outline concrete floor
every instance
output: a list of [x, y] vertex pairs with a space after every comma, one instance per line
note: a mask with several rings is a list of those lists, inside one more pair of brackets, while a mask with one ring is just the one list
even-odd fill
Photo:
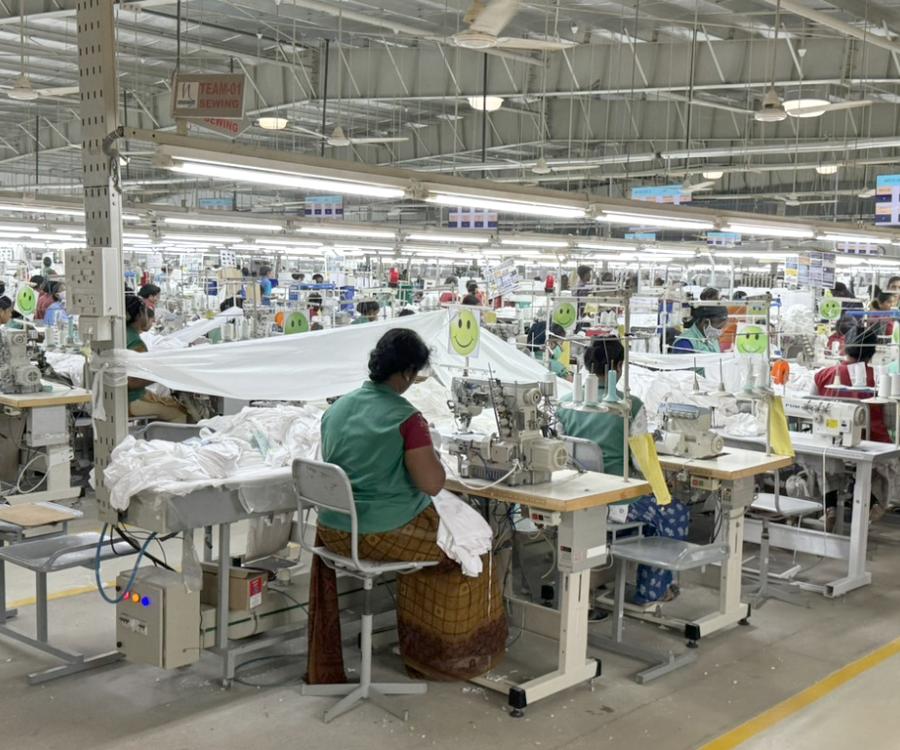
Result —
[[[638, 665], [620, 657], [602, 653], [603, 676], [595, 689], [578, 688], [530, 707], [525, 719], [512, 719], [505, 710], [505, 696], [465, 684], [431, 684], [427, 695], [406, 700], [412, 719], [405, 725], [367, 705], [326, 727], [318, 718], [330, 700], [300, 697], [297, 682], [304, 665], [301, 657], [285, 667], [251, 674], [259, 682], [291, 677], [292, 685], [262, 689], [236, 685], [228, 691], [217, 682], [218, 661], [209, 656], [187, 669], [169, 672], [126, 663], [30, 688], [24, 681], [27, 673], [53, 665], [53, 660], [0, 637], [0, 715], [4, 747], [20, 750], [135, 749], [195, 750], [251, 747], [255, 750], [329, 746], [346, 750], [381, 748], [514, 748], [571, 749], [692, 750], [900, 635], [900, 527], [882, 525], [873, 531], [871, 553], [874, 584], [836, 601], [804, 594], [808, 608], [771, 601], [753, 615], [750, 627], [737, 628], [702, 641], [697, 662], [644, 687], [628, 679]], [[51, 602], [51, 634], [63, 646], [99, 651], [113, 648], [113, 609], [92, 592]], [[844, 699], [836, 701], [847, 718], [885, 717], [883, 701], [894, 699], [896, 691], [884, 685], [878, 701], [848, 685]], [[635, 641], [682, 650], [682, 639], [643, 623], [630, 623], [626, 632]], [[555, 653], [549, 642], [520, 638], [513, 647], [517, 657], [546, 663]], [[69, 571], [51, 579], [51, 593], [92, 584], [88, 570]], [[10, 601], [33, 595], [31, 576], [14, 569], [7, 573]], [[818, 720], [797, 720], [783, 727], [815, 738], [826, 725]], [[376, 655], [376, 671], [397, 673], [400, 660], [388, 652]], [[896, 658], [874, 672], [871, 679], [896, 680], [898, 664]], [[751, 748], [806, 748], [764, 736]], [[33, 628], [33, 607], [25, 606], [15, 624], [19, 628]], [[103, 578], [111, 581], [122, 562], [105, 566]], [[866, 725], [872, 732], [897, 726], [880, 720]], [[812, 739], [809, 748], [845, 747], [850, 743], [828, 745]], [[513, 670], [520, 659], [510, 659], [504, 669]], [[697, 588], [686, 586], [685, 601]], [[868, 739], [867, 747], [886, 747]]]

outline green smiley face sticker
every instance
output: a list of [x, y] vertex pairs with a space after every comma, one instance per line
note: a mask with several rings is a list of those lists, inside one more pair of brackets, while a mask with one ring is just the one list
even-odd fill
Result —
[[301, 312], [293, 312], [288, 316], [284, 326], [284, 335], [308, 332], [310, 329], [309, 323], [306, 315]]
[[480, 332], [478, 319], [472, 310], [459, 310], [455, 316], [451, 316], [449, 337], [451, 349], [461, 356], [467, 357], [475, 353], [478, 347]]
[[577, 314], [575, 306], [572, 303], [566, 302], [559, 303], [553, 313], [553, 322], [567, 329], [575, 322]]
[[819, 314], [823, 319], [831, 321], [839, 319], [842, 312], [842, 304], [840, 300], [832, 297], [824, 297], [819, 304]]
[[736, 348], [739, 353], [752, 355], [766, 353], [768, 349], [768, 336], [762, 327], [755, 325], [747, 325], [742, 327], [737, 331], [736, 338]]
[[894, 324], [892, 332], [892, 343], [896, 345], [896, 344], [900, 344], [900, 326]]
[[18, 290], [16, 298], [16, 306], [20, 313], [27, 316], [33, 315], [36, 309], [37, 301], [37, 295], [34, 289], [29, 286], [24, 286]]

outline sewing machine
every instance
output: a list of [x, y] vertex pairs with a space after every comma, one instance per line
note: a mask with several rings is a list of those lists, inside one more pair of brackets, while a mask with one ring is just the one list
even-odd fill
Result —
[[28, 347], [28, 333], [24, 330], [0, 329], [0, 390], [4, 393], [36, 393], [42, 390], [40, 369], [32, 362]]
[[848, 448], [857, 447], [862, 441], [862, 433], [866, 423], [865, 407], [861, 404], [834, 400], [806, 398], [784, 398], [784, 407], [786, 416], [811, 421], [813, 436], [824, 438], [833, 444]]
[[540, 408], [545, 398], [553, 394], [555, 387], [552, 381], [544, 383], [503, 383], [498, 380], [458, 377], [453, 379], [451, 389], [453, 400], [448, 404], [465, 430], [486, 407], [492, 409], [496, 417], [497, 433], [489, 435], [467, 432], [457, 432], [446, 442], [449, 453], [457, 456], [459, 476], [496, 481], [512, 486], [549, 482], [553, 472], [565, 468], [568, 461], [565, 441], [544, 437], [542, 429], [548, 421]]
[[707, 458], [721, 454], [724, 448], [723, 438], [712, 431], [712, 408], [690, 404], [665, 403], [660, 408], [659, 413], [662, 418], [662, 428], [657, 434], [656, 446], [659, 453], [694, 459]]

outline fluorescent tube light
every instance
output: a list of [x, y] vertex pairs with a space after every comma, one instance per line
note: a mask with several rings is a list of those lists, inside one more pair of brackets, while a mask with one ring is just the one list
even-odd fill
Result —
[[464, 207], [481, 209], [491, 211], [514, 213], [552, 218], [567, 218], [571, 219], [584, 218], [586, 213], [584, 209], [566, 206], [527, 201], [481, 197], [443, 193], [435, 193], [426, 198], [426, 202], [453, 207]]
[[[0, 224], [0, 231], [7, 232], [14, 232], [21, 233], [36, 232], [40, 230], [36, 225], [14, 225]], [[65, 234], [73, 234], [70, 232], [65, 232]]]
[[401, 189], [335, 179], [327, 179], [301, 175], [288, 172], [280, 172], [186, 160], [182, 157], [177, 157], [179, 163], [167, 167], [171, 171], [197, 176], [202, 176], [217, 179], [291, 188], [303, 190], [331, 192], [341, 194], [357, 195], [375, 198], [403, 198], [405, 193]]
[[888, 238], [880, 237], [876, 237], [869, 235], [843, 234], [828, 232], [826, 231], [818, 236], [817, 238], [825, 241], [853, 243], [874, 244], [882, 243], [887, 244], [891, 242]]
[[36, 214], [47, 214], [84, 217], [84, 209], [78, 209], [48, 208], [37, 206], [33, 206], [10, 204], [0, 204], [0, 211], [18, 212]]
[[222, 243], [227, 244], [238, 243], [241, 241], [241, 237], [230, 235], [204, 235], [176, 234], [165, 232], [165, 239], [178, 241], [189, 242], [196, 244], [217, 244]]
[[274, 224], [237, 221], [216, 220], [196, 218], [166, 217], [162, 220], [167, 224], [190, 226], [201, 226], [226, 228], [238, 230], [263, 231], [281, 231], [283, 226]]
[[722, 230], [743, 234], [761, 236], [766, 236], [797, 239], [810, 239], [816, 235], [811, 229], [799, 227], [757, 224], [728, 223]]
[[589, 243], [579, 242], [575, 244], [578, 249], [614, 251], [630, 251], [635, 249], [634, 245], [607, 243]]
[[467, 235], [462, 232], [455, 234], [429, 233], [414, 233], [407, 235], [407, 239], [418, 241], [425, 241], [444, 242], [464, 244], [486, 244], [490, 242], [490, 237], [474, 235]]
[[355, 237], [375, 239], [395, 239], [396, 235], [395, 231], [377, 230], [371, 230], [308, 225], [299, 227], [299, 232], [304, 233], [329, 236], [346, 237]]
[[552, 248], [564, 248], [569, 247], [569, 242], [565, 241], [553, 240], [514, 239], [502, 239], [500, 242], [501, 245], [505, 245], [525, 247]]
[[602, 215], [597, 217], [597, 221], [601, 221], [616, 224], [634, 225], [638, 226], [692, 230], [714, 229], [715, 225], [712, 221], [695, 219], [684, 219], [664, 216], [645, 214], [636, 214], [614, 211], [603, 211]]

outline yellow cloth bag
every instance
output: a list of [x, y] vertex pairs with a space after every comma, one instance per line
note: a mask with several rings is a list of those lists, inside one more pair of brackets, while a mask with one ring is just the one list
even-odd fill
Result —
[[795, 457], [795, 452], [790, 437], [782, 397], [773, 395], [769, 405], [768, 416], [768, 427], [770, 435], [770, 445], [776, 455], [791, 457]]
[[658, 456], [652, 434], [646, 433], [633, 436], [629, 439], [629, 446], [645, 479], [650, 485], [658, 505], [668, 505], [671, 501], [671, 497]]

